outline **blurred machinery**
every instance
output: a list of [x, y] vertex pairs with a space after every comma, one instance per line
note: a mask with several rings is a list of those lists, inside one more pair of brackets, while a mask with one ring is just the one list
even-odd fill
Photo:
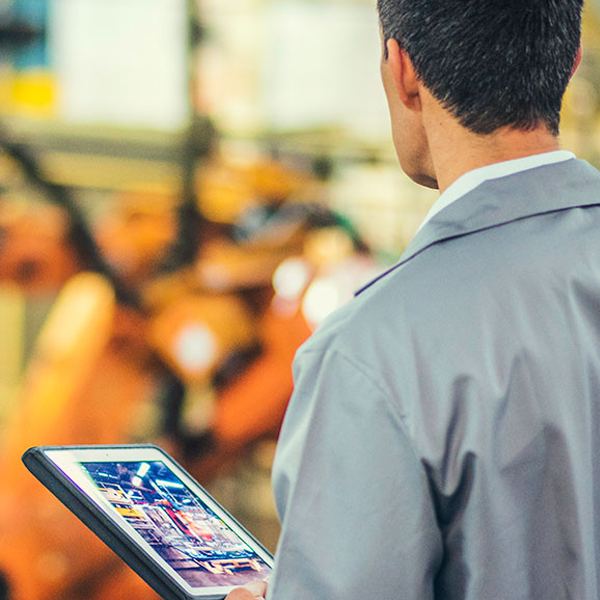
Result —
[[[366, 250], [348, 224], [326, 210], [320, 200], [323, 184], [316, 177], [290, 169], [280, 161], [263, 159], [232, 165], [214, 152], [214, 134], [209, 122], [193, 113], [177, 159], [182, 175], [179, 197], [160, 190], [116, 193], [112, 200], [115, 210], [90, 220], [71, 190], [49, 177], [34, 151], [0, 128], [0, 285], [16, 287], [26, 298], [55, 297], [29, 358], [22, 391], [0, 435], [0, 600], [103, 600], [126, 597], [130, 600], [154, 597], [146, 586], [21, 468], [20, 455], [30, 445], [154, 441], [169, 449], [203, 484], [234, 466], [258, 439], [275, 439], [292, 389], [291, 364], [294, 353], [322, 316], [349, 293], [334, 270], [361, 272]], [[18, 2], [0, 8], [0, 53], [16, 74], [8, 87], [19, 92], [19, 105], [38, 117], [53, 108], [52, 86], [44, 69], [17, 70], [23, 51], [45, 66], [47, 2]], [[190, 0], [189, 55], [193, 56], [202, 32]], [[348, 268], [355, 259], [361, 268]], [[191, 97], [196, 88], [191, 74]]]
[[[27, 297], [56, 296], [30, 356], [22, 392], [0, 435], [0, 600], [149, 600], [157, 596], [21, 467], [20, 456], [29, 445], [154, 441], [169, 450], [204, 484], [234, 468], [260, 440], [275, 440], [292, 389], [291, 362], [296, 349], [331, 311], [343, 303], [380, 268], [349, 223], [326, 208], [324, 188], [327, 160], [309, 173], [293, 170], [281, 161], [264, 158], [232, 163], [215, 153], [210, 125], [197, 119], [190, 126], [182, 159], [183, 182], [180, 198], [161, 190], [116, 192], [111, 202], [116, 209], [91, 220], [68, 189], [50, 180], [33, 153], [0, 128], [0, 285], [15, 286]], [[598, 124], [598, 54], [586, 47], [587, 57], [566, 100], [565, 129], [581, 132], [580, 155], [598, 163], [597, 139], [590, 134]], [[23, 71], [13, 87], [31, 114], [43, 114], [52, 103], [52, 83], [42, 71]], [[23, 19], [5, 23], [0, 16], [0, 43], [6, 42], [9, 54], [21, 44], [43, 37], [44, 32]], [[599, 34], [592, 7], [587, 36]]]
[[195, 171], [190, 193], [181, 200], [162, 193], [121, 193], [114, 203], [118, 210], [90, 225], [67, 189], [47, 181], [30, 152], [2, 136], [4, 180], [10, 183], [0, 204], [0, 283], [16, 285], [27, 295], [56, 292], [56, 299], [36, 343], [28, 367], [24, 389], [0, 439], [0, 567], [12, 590], [11, 600], [151, 598], [149, 589], [30, 478], [20, 464], [20, 454], [31, 445], [154, 441], [169, 449], [203, 483], [233, 466], [257, 440], [276, 437], [292, 389], [291, 362], [297, 348], [330, 310], [346, 301], [377, 266], [350, 226], [318, 202], [323, 183], [313, 176], [299, 173], [271, 159], [235, 166], [214, 155]]
[[[50, 180], [35, 155], [0, 128], [0, 286], [16, 286], [27, 298], [56, 297], [29, 358], [23, 390], [0, 435], [0, 600], [149, 600], [157, 596], [21, 467], [20, 454], [31, 445], [154, 441], [169, 450], [204, 485], [234, 467], [261, 440], [275, 440], [292, 389], [291, 362], [296, 349], [331, 311], [351, 298], [353, 291], [381, 269], [348, 222], [328, 210], [323, 200], [327, 163], [322, 161], [309, 173], [295, 171], [281, 161], [264, 158], [233, 163], [218, 155], [209, 123], [195, 119], [189, 130], [181, 160], [184, 174], [180, 198], [158, 189], [114, 193], [111, 203], [116, 209], [90, 220], [69, 189]], [[598, 140], [592, 135], [598, 124], [598, 53], [586, 45], [586, 59], [566, 99], [565, 129], [582, 133], [578, 153], [598, 164]], [[22, 71], [10, 86], [30, 114], [43, 115], [52, 106], [53, 86], [44, 70]], [[43, 38], [45, 32], [30, 19], [3, 20], [0, 6], [0, 44], [9, 56], [21, 45]], [[587, 22], [587, 39], [600, 33], [593, 4]], [[190, 30], [191, 46], [202, 32]]]

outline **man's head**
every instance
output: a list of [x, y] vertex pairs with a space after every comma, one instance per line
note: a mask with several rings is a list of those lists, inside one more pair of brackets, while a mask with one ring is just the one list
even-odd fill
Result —
[[469, 132], [484, 136], [505, 128], [528, 131], [545, 126], [552, 135], [558, 134], [562, 98], [574, 68], [580, 45], [581, 16], [583, 0], [377, 0], [384, 45], [384, 64], [387, 60], [387, 42], [394, 39], [408, 57], [420, 83], [443, 108]]
[[580, 42], [581, 15], [583, 0], [377, 0], [384, 39], [394, 39], [406, 50], [425, 86], [464, 126], [476, 133], [489, 134], [502, 126], [528, 130], [544, 122], [552, 133], [557, 134], [562, 98], [571, 75]]

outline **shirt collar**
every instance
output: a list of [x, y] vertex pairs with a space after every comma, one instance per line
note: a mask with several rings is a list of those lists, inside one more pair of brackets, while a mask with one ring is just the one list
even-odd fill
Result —
[[439, 212], [486, 181], [497, 179], [542, 166], [558, 163], [575, 158], [574, 153], [564, 150], [558, 150], [493, 164], [478, 168], [465, 173], [454, 182], [443, 192], [430, 209], [418, 230], [419, 231]]
[[550, 213], [576, 207], [600, 206], [598, 191], [600, 187], [600, 173], [585, 161], [566, 159], [555, 164], [549, 163], [538, 164], [538, 168], [528, 168], [512, 173], [511, 177], [500, 176], [485, 182], [459, 198], [439, 214], [425, 227], [417, 233], [400, 258], [400, 262], [377, 277], [358, 291], [358, 295], [429, 248], [444, 241], [465, 236], [533, 216]]

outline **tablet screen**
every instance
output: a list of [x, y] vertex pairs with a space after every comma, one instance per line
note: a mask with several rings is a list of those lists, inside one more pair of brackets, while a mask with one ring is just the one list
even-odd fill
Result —
[[154, 447], [122, 447], [74, 448], [44, 448], [45, 455], [115, 524], [162, 569], [178, 582], [179, 586], [195, 597], [203, 597], [211, 593], [225, 593], [234, 587], [256, 580], [262, 580], [271, 574], [272, 557], [183, 470], [162, 451]]
[[192, 587], [217, 587], [242, 585], [252, 580], [263, 579], [269, 574], [270, 569], [257, 553], [241, 540], [210, 507], [189, 490], [179, 478], [160, 461], [147, 462], [81, 463], [102, 494], [163, 560], [184, 580]]

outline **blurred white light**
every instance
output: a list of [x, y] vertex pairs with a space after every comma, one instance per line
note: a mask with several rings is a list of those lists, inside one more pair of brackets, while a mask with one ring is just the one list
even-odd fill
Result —
[[134, 476], [132, 479], [132, 483], [135, 487], [139, 487], [141, 485], [142, 481], [142, 479], [138, 476]]
[[216, 338], [211, 331], [205, 325], [198, 323], [193, 323], [183, 328], [175, 339], [175, 346], [174, 351], [176, 359], [185, 370], [195, 372], [201, 371], [210, 367], [216, 360], [218, 350]]
[[327, 316], [350, 301], [361, 287], [380, 273], [381, 267], [371, 258], [357, 255], [341, 262], [321, 277], [314, 280], [305, 294], [302, 306], [302, 312], [309, 325], [314, 328], [318, 327]]
[[310, 286], [305, 295], [302, 306], [302, 311], [305, 318], [310, 325], [315, 328], [322, 323], [325, 318], [341, 305], [341, 297], [339, 289], [335, 281], [329, 278], [322, 278], [314, 281]]
[[311, 273], [311, 269], [305, 260], [299, 257], [292, 257], [283, 261], [276, 270], [273, 276], [273, 286], [275, 291], [278, 296], [286, 300], [297, 300], [303, 292], [310, 281]]

